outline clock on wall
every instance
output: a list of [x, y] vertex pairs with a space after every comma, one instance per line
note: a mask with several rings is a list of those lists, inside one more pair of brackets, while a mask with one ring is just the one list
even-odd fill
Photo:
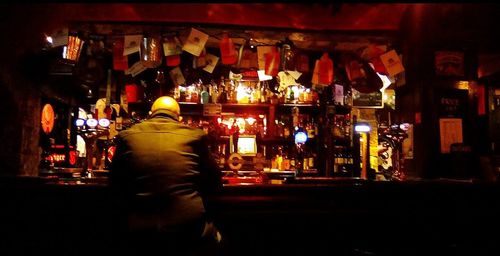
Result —
[[45, 134], [49, 134], [52, 130], [53, 129], [55, 116], [54, 111], [51, 105], [49, 104], [45, 104], [42, 110], [41, 116], [41, 120], [42, 130], [43, 130]]

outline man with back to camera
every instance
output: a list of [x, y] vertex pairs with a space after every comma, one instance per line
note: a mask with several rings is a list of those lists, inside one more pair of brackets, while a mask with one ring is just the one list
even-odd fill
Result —
[[220, 242], [220, 235], [211, 222], [210, 211], [207, 205], [207, 196], [219, 192], [222, 186], [221, 172], [208, 149], [207, 138], [202, 130], [189, 127], [179, 122], [180, 108], [176, 100], [166, 95], [157, 99], [151, 107], [151, 118], [119, 133], [116, 139], [116, 151], [110, 167], [110, 185], [121, 200], [120, 209], [124, 211], [127, 224], [125, 247], [130, 248], [138, 255], [146, 255], [147, 252], [165, 255], [165, 252], [173, 252], [169, 255], [182, 255], [192, 253], [193, 249], [198, 248], [204, 244], [214, 244]]

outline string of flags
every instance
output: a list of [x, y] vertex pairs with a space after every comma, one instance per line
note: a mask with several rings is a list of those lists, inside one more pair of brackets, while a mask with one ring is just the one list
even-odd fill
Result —
[[[233, 65], [243, 70], [248, 69], [257, 70], [257, 75], [260, 81], [269, 80], [276, 76], [282, 91], [286, 86], [297, 84], [297, 79], [305, 72], [310, 72], [309, 61], [309, 56], [304, 53], [295, 54], [289, 44], [285, 43], [280, 47], [276, 45], [258, 45], [255, 52], [248, 48], [248, 40], [237, 48], [232, 39], [227, 32], [223, 32], [219, 42], [220, 56], [208, 53], [205, 48], [209, 35], [195, 28], [191, 28], [188, 36], [183, 43], [177, 34], [160, 36], [146, 36], [142, 34], [126, 35], [119, 37], [113, 37], [112, 47], [113, 63], [113, 69], [122, 71], [134, 77], [148, 68], [156, 68], [163, 64], [172, 68], [169, 72], [171, 78], [175, 85], [183, 85], [186, 81], [179, 66], [181, 62], [181, 53], [186, 52], [194, 56], [193, 61], [193, 66], [201, 68], [208, 73], [212, 73], [217, 65]], [[351, 82], [368, 77], [371, 71], [388, 76], [391, 82], [395, 81], [395, 77], [404, 73], [404, 68], [400, 57], [394, 49], [389, 50], [385, 45], [369, 44], [357, 58], [352, 58], [344, 63], [348, 78]], [[61, 46], [65, 47], [63, 58], [73, 61], [77, 61], [85, 40], [69, 33], [67, 28], [54, 33], [50, 40], [53, 47]], [[334, 80], [334, 63], [329, 52], [324, 52], [320, 58], [314, 61], [311, 84], [327, 86], [331, 85]], [[140, 60], [135, 63], [128, 63], [130, 54], [140, 54]], [[292, 58], [295, 64], [289, 63]]]

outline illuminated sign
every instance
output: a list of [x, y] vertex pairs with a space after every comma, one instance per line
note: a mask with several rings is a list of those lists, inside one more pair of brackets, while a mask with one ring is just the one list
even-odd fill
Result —
[[256, 136], [254, 135], [240, 135], [240, 136], [237, 141], [237, 152], [242, 155], [245, 156], [255, 156], [257, 153]]
[[371, 129], [369, 125], [367, 124], [359, 123], [354, 126], [354, 130], [357, 132], [370, 132]]
[[301, 131], [295, 134], [295, 144], [304, 144], [307, 140], [308, 137], [306, 133]]
[[110, 123], [111, 122], [107, 119], [103, 118], [101, 120], [100, 118], [98, 122], [100, 126], [105, 127], [109, 127]]
[[83, 119], [76, 119], [75, 124], [77, 127], [80, 127], [84, 125], [85, 124], [85, 120]]
[[98, 122], [96, 119], [88, 119], [86, 122], [86, 123], [89, 127], [93, 128], [97, 126]]

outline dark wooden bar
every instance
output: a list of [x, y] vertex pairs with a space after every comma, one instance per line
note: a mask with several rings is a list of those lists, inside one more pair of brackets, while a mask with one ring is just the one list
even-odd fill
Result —
[[[499, 240], [500, 185], [495, 183], [449, 180], [393, 182], [374, 182], [358, 180], [344, 180], [327, 184], [243, 185], [226, 185], [222, 194], [212, 199], [216, 213], [217, 224], [224, 237], [222, 249], [224, 255], [301, 255], [364, 255], [372, 253], [376, 255], [428, 255], [438, 253], [446, 255], [488, 255], [500, 252]], [[120, 234], [119, 214], [113, 206], [113, 198], [107, 185], [63, 185], [49, 184], [38, 179], [3, 179], [1, 187], [2, 201], [1, 219], [3, 251], [15, 251], [17, 255], [83, 255], [89, 253], [112, 253], [119, 250]]]

